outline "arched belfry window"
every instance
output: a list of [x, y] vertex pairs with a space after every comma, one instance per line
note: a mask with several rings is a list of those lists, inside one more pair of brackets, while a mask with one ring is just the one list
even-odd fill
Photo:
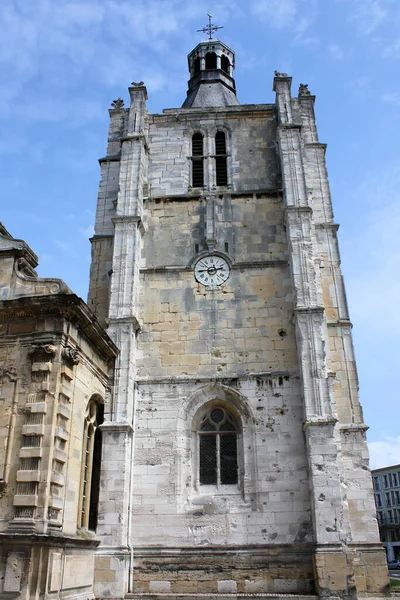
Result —
[[205, 66], [206, 70], [217, 69], [217, 56], [214, 52], [210, 52], [206, 54], [205, 59]]
[[230, 73], [230, 62], [227, 56], [223, 55], [221, 57], [221, 69], [228, 74]]
[[226, 137], [224, 131], [218, 131], [215, 136], [216, 160], [216, 186], [226, 186], [228, 182], [227, 179], [227, 164], [226, 141]]
[[96, 530], [97, 524], [100, 481], [101, 447], [101, 433], [98, 427], [103, 422], [104, 406], [92, 398], [89, 402], [86, 410], [85, 417], [83, 440], [81, 481], [78, 526], [87, 529]]
[[204, 166], [203, 159], [204, 161], [203, 153], [204, 155], [203, 144], [203, 135], [198, 132], [193, 135], [192, 140], [192, 187], [204, 187]]
[[237, 449], [238, 425], [235, 419], [232, 415], [226, 408], [219, 406], [212, 406], [204, 415], [200, 423], [198, 432], [199, 446], [199, 481], [200, 485], [230, 485], [238, 483], [238, 453]]
[[194, 73], [196, 74], [200, 72], [201, 62], [201, 61], [200, 57], [197, 57], [194, 61]]

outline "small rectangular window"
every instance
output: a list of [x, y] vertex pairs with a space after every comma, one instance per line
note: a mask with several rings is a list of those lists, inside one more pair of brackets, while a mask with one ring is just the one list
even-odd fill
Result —
[[388, 488], [389, 487], [388, 476], [389, 475], [385, 475], [383, 476], [384, 482], [384, 488]]
[[379, 479], [378, 477], [374, 477], [373, 479], [374, 489], [377, 491], [379, 491], [380, 488], [379, 483]]

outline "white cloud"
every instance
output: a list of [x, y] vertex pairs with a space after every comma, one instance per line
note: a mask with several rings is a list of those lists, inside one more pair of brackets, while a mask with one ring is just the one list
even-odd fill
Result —
[[[135, 72], [140, 72], [140, 80], [147, 71], [152, 74], [148, 81], [150, 91], [168, 90], [170, 76], [183, 57], [175, 53], [176, 36], [190, 36], [190, 29], [187, 25], [195, 18], [205, 17], [202, 1], [197, 0], [184, 4], [178, 0], [85, 0], [37, 0], [33, 3], [22, 0], [0, 3], [0, 24], [2, 31], [0, 38], [0, 68], [3, 79], [7, 79], [7, 85], [0, 93], [0, 118], [8, 118], [16, 110], [16, 100], [23, 95], [27, 84], [33, 82], [40, 87], [42, 80], [52, 87], [52, 98], [58, 88], [66, 94], [71, 88], [73, 94], [82, 79], [86, 84], [116, 86], [135, 78]], [[227, 0], [217, 0], [218, 18], [236, 11], [235, 3]], [[56, 112], [43, 111], [42, 117], [56, 119]], [[30, 113], [28, 106], [26, 117], [35, 120], [38, 115]], [[168, 63], [168, 78], [163, 74]]]
[[384, 334], [387, 341], [389, 337], [397, 341], [400, 333], [399, 305], [400, 301], [400, 279], [396, 275], [399, 269], [400, 259], [399, 234], [400, 228], [400, 165], [394, 164], [383, 171], [371, 174], [353, 194], [355, 211], [359, 201], [363, 211], [357, 221], [357, 231], [352, 231], [349, 239], [344, 235], [342, 251], [352, 259], [344, 262], [353, 266], [347, 278], [347, 291], [352, 309], [351, 314], [355, 323], [362, 324], [373, 338], [372, 334]]
[[364, 35], [368, 35], [375, 31], [380, 26], [387, 22], [390, 17], [393, 4], [393, 0], [351, 0], [351, 3], [354, 5], [355, 9], [351, 18], [356, 21], [360, 32]]
[[370, 465], [371, 469], [377, 469], [392, 465], [400, 464], [400, 436], [395, 437], [389, 437], [382, 439], [384, 440], [369, 442], [368, 444], [370, 456]]
[[294, 22], [297, 10], [295, 0], [255, 0], [251, 7], [252, 14], [261, 19], [268, 25], [275, 28], [281, 28], [292, 25]]
[[316, 14], [314, 13], [307, 16], [302, 16], [295, 27], [294, 32], [295, 34], [293, 42], [298, 45], [303, 45], [318, 44], [320, 41], [317, 36], [313, 36], [307, 35], [307, 31], [315, 21]]
[[91, 224], [85, 228], [81, 228], [80, 231], [83, 237], [87, 238], [91, 238], [94, 234], [95, 233], [94, 226]]
[[340, 60], [344, 58], [344, 53], [342, 49], [338, 45], [334, 44], [330, 44], [328, 48], [329, 51], [332, 56], [335, 60]]
[[384, 47], [382, 51], [382, 56], [385, 58], [399, 58], [400, 56], [400, 38], [397, 38], [392, 42]]
[[391, 104], [396, 106], [400, 106], [400, 93], [385, 93], [381, 98], [383, 102], [387, 104]]

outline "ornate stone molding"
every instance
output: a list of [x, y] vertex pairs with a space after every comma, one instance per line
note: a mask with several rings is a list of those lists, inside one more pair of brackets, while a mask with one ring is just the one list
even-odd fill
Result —
[[79, 353], [78, 349], [68, 345], [62, 350], [62, 355], [65, 361], [74, 364], [72, 365], [77, 365], [80, 361]]
[[119, 110], [123, 108], [124, 106], [124, 101], [119, 97], [118, 99], [114, 100], [111, 104], [111, 109], [114, 110]]
[[10, 366], [1, 367], [0, 370], [0, 382], [4, 382], [4, 381], [7, 377], [10, 382], [15, 382], [17, 379], [18, 375], [17, 370], [14, 366], [10, 365]]
[[308, 88], [308, 84], [304, 84], [300, 83], [298, 93], [299, 96], [311, 96], [311, 93]]
[[47, 361], [53, 361], [56, 353], [56, 347], [51, 344], [33, 344], [27, 354], [32, 357], [33, 362], [45, 362], [39, 359], [39, 361], [35, 361], [36, 357], [41, 354], [44, 355]]

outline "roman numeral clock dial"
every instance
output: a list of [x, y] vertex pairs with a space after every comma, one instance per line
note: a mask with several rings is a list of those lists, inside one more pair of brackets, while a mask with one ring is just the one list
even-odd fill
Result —
[[225, 282], [228, 278], [230, 273], [230, 269], [227, 261], [219, 256], [213, 255], [209, 255], [198, 260], [195, 266], [194, 272], [195, 278], [198, 282], [207, 287], [211, 287], [218, 286]]

